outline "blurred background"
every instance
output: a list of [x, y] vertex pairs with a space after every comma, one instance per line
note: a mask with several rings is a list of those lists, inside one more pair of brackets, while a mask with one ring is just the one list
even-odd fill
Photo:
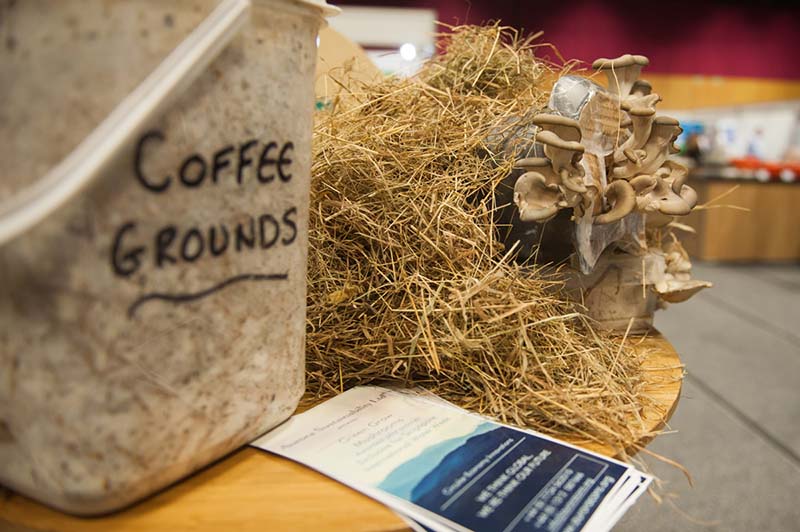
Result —
[[[716, 284], [680, 307], [657, 313], [656, 324], [680, 353], [687, 372], [680, 404], [667, 430], [647, 450], [682, 464], [693, 477], [691, 485], [679, 469], [650, 456], [642, 455], [663, 481], [660, 504], [648, 497], [639, 502], [616, 528], [622, 531], [762, 530], [791, 531], [800, 528], [800, 333], [800, 61], [800, 6], [768, 1], [655, 2], [430, 0], [377, 2], [368, 0], [334, 2], [344, 10], [320, 36], [321, 71], [353, 59], [365, 76], [412, 75], [436, 50], [436, 32], [447, 32], [446, 25], [497, 21], [529, 33], [543, 32], [540, 41], [556, 47], [541, 47], [541, 55], [553, 61], [577, 59], [589, 65], [595, 58], [634, 53], [648, 56], [651, 64], [641, 74], [663, 98], [658, 113], [679, 118], [685, 131], [678, 142], [684, 162], [691, 167], [691, 184], [709, 208], [697, 210], [684, 220], [697, 234], [687, 233], [684, 243], [695, 263], [694, 277]], [[326, 88], [318, 81], [317, 94], [326, 94]]]

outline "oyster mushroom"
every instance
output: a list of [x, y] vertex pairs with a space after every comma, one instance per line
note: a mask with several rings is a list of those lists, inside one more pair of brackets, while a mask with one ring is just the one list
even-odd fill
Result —
[[583, 181], [584, 170], [579, 163], [584, 152], [584, 146], [578, 142], [564, 140], [552, 131], [545, 131], [538, 132], [535, 140], [544, 145], [545, 154], [551, 162], [553, 170], [561, 177], [561, 183], [567, 190], [582, 194], [587, 191]]
[[713, 286], [711, 282], [691, 279], [686, 280], [680, 279], [665, 279], [655, 284], [654, 286], [661, 299], [669, 303], [679, 303], [687, 300], [702, 289]]
[[634, 108], [647, 108], [656, 111], [656, 105], [663, 100], [660, 95], [650, 92], [649, 83], [645, 82], [647, 85], [646, 91], [638, 85], [641, 80], [637, 80], [633, 87], [631, 94], [624, 99], [621, 104], [622, 109], [628, 111]]
[[655, 175], [662, 178], [670, 187], [673, 192], [683, 198], [692, 210], [696, 206], [698, 198], [695, 190], [686, 184], [688, 180], [688, 169], [683, 165], [671, 160], [667, 160], [655, 173]]
[[632, 84], [631, 94], [634, 96], [646, 96], [651, 94], [652, 90], [652, 85], [647, 81], [642, 79], [638, 79]]
[[658, 212], [665, 215], [672, 216], [680, 216], [688, 214], [693, 208], [691, 201], [696, 201], [696, 195], [690, 187], [683, 185], [682, 191], [685, 191], [685, 195], [681, 195], [677, 194], [673, 191], [670, 183], [664, 179], [656, 175], [654, 178], [656, 182], [654, 187], [650, 191], [643, 195], [643, 199], [638, 203], [644, 205], [644, 210], [650, 212]]
[[565, 141], [573, 141], [577, 142], [581, 140], [581, 133], [579, 124], [576, 120], [558, 115], [552, 114], [546, 114], [542, 113], [534, 116], [532, 122], [545, 131], [551, 131]]
[[575, 207], [585, 202], [584, 194], [567, 189], [558, 185], [563, 185], [561, 176], [555, 173], [550, 160], [546, 158], [524, 158], [515, 161], [515, 168], [523, 169], [527, 172], [533, 171], [544, 176], [546, 184], [559, 186], [559, 189], [562, 195], [561, 199], [558, 203], [559, 207]]
[[665, 245], [664, 249], [665, 255], [665, 274], [663, 278], [654, 284], [654, 288], [662, 300], [671, 303], [678, 303], [686, 300], [704, 288], [711, 287], [711, 283], [691, 278], [691, 264], [688, 254], [679, 243]]
[[629, 182], [633, 189], [636, 195], [636, 210], [643, 212], [646, 211], [653, 199], [649, 194], [655, 187], [657, 182], [656, 177], [649, 175], [640, 175], [631, 179]]
[[672, 160], [666, 160], [663, 164], [654, 174], [669, 183], [674, 192], [679, 193], [688, 179], [688, 169], [683, 165]]
[[621, 100], [629, 95], [634, 84], [638, 78], [642, 67], [649, 65], [649, 60], [644, 56], [638, 55], [625, 54], [617, 58], [613, 59], [600, 58], [594, 61], [592, 65], [594, 69], [602, 71], [606, 74], [608, 81], [608, 90], [612, 93], [618, 95]]
[[639, 150], [645, 145], [649, 138], [652, 130], [652, 126], [655, 119], [655, 110], [647, 107], [630, 107], [623, 104], [623, 109], [627, 111], [631, 119], [632, 125], [632, 134], [614, 151], [614, 163], [620, 163], [627, 159], [632, 162], [639, 162], [634, 150]]
[[558, 204], [560, 208], [573, 207], [579, 207], [589, 201], [585, 198], [586, 192], [575, 191], [563, 186], [563, 180], [561, 176], [555, 173], [550, 160], [546, 158], [525, 158], [515, 161], [515, 167], [523, 169], [526, 171], [533, 171], [539, 173], [545, 177], [546, 184], [551, 185], [557, 185], [562, 195]]
[[630, 213], [636, 206], [636, 197], [635, 192], [631, 184], [623, 180], [618, 180], [609, 184], [605, 191], [606, 200], [613, 206], [609, 211], [594, 217], [593, 222], [596, 224], [608, 224], [619, 220]]
[[637, 161], [627, 160], [613, 167], [611, 173], [612, 179], [629, 179], [638, 174], [651, 174], [662, 165], [674, 147], [673, 143], [682, 130], [677, 120], [671, 117], [660, 116], [655, 118], [652, 124], [650, 136], [642, 148], [644, 153], [639, 156]]
[[521, 220], [527, 222], [544, 222], [554, 217], [560, 209], [559, 203], [561, 199], [561, 195], [557, 185], [547, 183], [545, 177], [539, 172], [527, 172], [518, 179], [514, 187], [514, 202], [518, 207]]
[[626, 111], [630, 112], [631, 109], [648, 109], [654, 111], [655, 113], [657, 104], [662, 101], [660, 95], [653, 93], [653, 94], [637, 96], [632, 95], [625, 99], [621, 104], [621, 108]]
[[547, 157], [531, 157], [529, 158], [523, 158], [515, 161], [514, 167], [522, 169], [528, 172], [533, 171], [541, 174], [545, 177], [547, 185], [552, 184], [559, 185], [561, 182], [561, 177], [553, 170], [551, 162]]
[[688, 254], [681, 244], [674, 242], [668, 243], [663, 248], [665, 264], [665, 271], [667, 274], [683, 276], [690, 276], [692, 265]]

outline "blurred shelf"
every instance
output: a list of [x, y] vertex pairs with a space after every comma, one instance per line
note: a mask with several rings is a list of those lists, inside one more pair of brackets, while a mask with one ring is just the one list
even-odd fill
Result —
[[[125, 510], [104, 517], [84, 518], [70, 516], [43, 506], [25, 497], [10, 493], [0, 500], [0, 530], [64, 532], [70, 531], [93, 532], [105, 531], [132, 532], [163, 530], [171, 532], [217, 530], [255, 531], [274, 530], [380, 531], [409, 530], [407, 525], [389, 509], [365, 496], [304, 466], [247, 446], [186, 479]], [[664, 426], [677, 405], [684, 370], [678, 355], [666, 339], [655, 331], [645, 338], [629, 337], [636, 350], [646, 354], [645, 371], [647, 382], [643, 392], [649, 400], [637, 417], [631, 420], [643, 436], [638, 445], [647, 445], [655, 431]], [[575, 443], [610, 456], [618, 454], [614, 448], [582, 442]]]
[[697, 234], [682, 237], [684, 245], [691, 256], [702, 260], [719, 261], [800, 261], [800, 186], [777, 181], [761, 182], [749, 180], [733, 180], [726, 178], [698, 178], [694, 173], [689, 183], [698, 192], [699, 206], [713, 200], [710, 208], [698, 208], [679, 222], [695, 228]]
[[794, 185], [800, 185], [800, 174], [787, 168], [775, 168], [775, 164], [772, 168], [739, 168], [731, 166], [715, 167], [699, 167], [693, 168], [690, 172], [690, 176], [695, 182], [704, 181], [719, 181], [733, 183], [738, 183], [742, 182], [751, 183], [767, 183]]

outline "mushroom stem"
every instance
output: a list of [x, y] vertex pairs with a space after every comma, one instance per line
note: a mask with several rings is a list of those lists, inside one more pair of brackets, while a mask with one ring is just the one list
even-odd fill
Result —
[[634, 162], [638, 162], [638, 158], [632, 158], [633, 150], [641, 149], [649, 139], [655, 117], [655, 110], [645, 107], [628, 107], [628, 112], [631, 118], [632, 124], [632, 134], [616, 150], [614, 156], [614, 162], [617, 163], [623, 162], [627, 158]]
[[635, 162], [627, 161], [613, 167], [610, 174], [613, 179], [628, 179], [639, 174], [650, 174], [656, 172], [666, 159], [669, 154], [672, 143], [682, 130], [677, 120], [668, 117], [660, 116], [654, 120], [649, 138], [643, 147], [644, 156]]
[[630, 112], [632, 123], [632, 134], [629, 140], [627, 148], [638, 149], [642, 148], [647, 141], [651, 132], [651, 129], [654, 118], [655, 112], [645, 108], [633, 108]]
[[562, 170], [567, 169], [571, 175], [583, 175], [584, 171], [583, 168], [577, 165], [584, 152], [584, 146], [578, 142], [574, 141], [566, 141], [551, 131], [541, 131], [536, 136], [536, 140], [544, 145], [545, 155], [550, 159], [553, 169], [556, 173], [561, 174]]

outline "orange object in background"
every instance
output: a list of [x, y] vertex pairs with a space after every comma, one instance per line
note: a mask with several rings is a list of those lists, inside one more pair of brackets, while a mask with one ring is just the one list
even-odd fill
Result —
[[748, 177], [751, 172], [753, 177], [761, 181], [775, 181], [780, 180], [786, 182], [792, 182], [796, 180], [800, 177], [800, 163], [796, 162], [776, 162], [766, 161], [753, 157], [747, 157], [743, 158], [730, 159], [730, 165], [744, 172], [742, 177]]

